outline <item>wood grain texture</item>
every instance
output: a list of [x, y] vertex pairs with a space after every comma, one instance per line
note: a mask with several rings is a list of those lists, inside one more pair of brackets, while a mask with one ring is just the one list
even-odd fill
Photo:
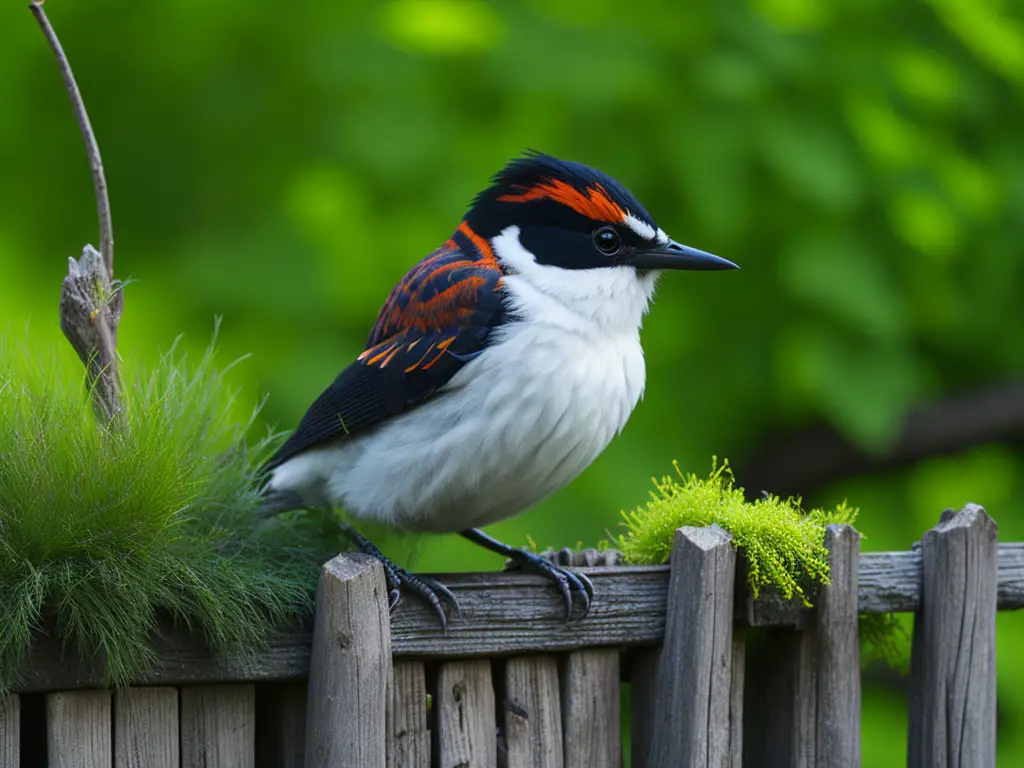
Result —
[[620, 768], [622, 761], [622, 751], [620, 735], [620, 662], [618, 649], [594, 649], [570, 652], [563, 663], [561, 671], [561, 702], [565, 768]]
[[850, 526], [828, 526], [824, 542], [830, 553], [831, 585], [819, 589], [814, 599], [818, 610], [810, 615], [805, 629], [776, 628], [762, 634], [751, 661], [744, 738], [745, 765], [769, 768], [843, 768], [860, 765], [860, 671], [857, 596], [859, 534]]
[[323, 566], [316, 596], [316, 618], [309, 675], [305, 763], [308, 768], [384, 768], [386, 764], [386, 726], [387, 696], [392, 676], [392, 659], [387, 587], [382, 566], [375, 558], [359, 553], [343, 553]]
[[496, 768], [498, 764], [496, 732], [495, 696], [491, 664], [487, 659], [449, 662], [442, 664], [438, 670], [436, 706], [439, 747], [439, 768]]
[[923, 603], [915, 618], [912, 649], [909, 709], [908, 764], [911, 768], [940, 766], [995, 768], [996, 704], [995, 621], [997, 594], [997, 525], [980, 506], [969, 504], [957, 514], [944, 513], [939, 524], [924, 535], [921, 550], [923, 565]]
[[547, 655], [510, 658], [505, 664], [504, 732], [507, 751], [507, 768], [563, 768], [563, 742], [558, 667], [555, 657]]
[[19, 768], [20, 762], [20, 698], [16, 695], [9, 695], [0, 699], [0, 768]]
[[256, 686], [256, 768], [301, 768], [304, 764], [304, 753], [306, 722], [307, 682], [262, 683]]
[[711, 768], [731, 768], [732, 735], [729, 717], [732, 693], [733, 620], [736, 554], [731, 535], [716, 525], [704, 528], [685, 527], [677, 529], [671, 559], [671, 575], [668, 597], [669, 610], [655, 689], [654, 726], [651, 764], [655, 766], [707, 766]]
[[112, 765], [111, 695], [109, 691], [75, 691], [48, 694], [46, 702], [47, 753], [50, 768], [93, 768]]
[[[392, 617], [392, 649], [397, 658], [460, 658], [568, 651], [589, 647], [633, 647], [657, 645], [663, 638], [669, 571], [664, 565], [584, 569], [595, 583], [595, 604], [587, 620], [565, 625], [560, 601], [547, 579], [522, 573], [464, 573], [439, 576], [457, 596], [463, 608], [463, 617], [452, 620], [447, 637], [438, 630], [436, 616], [419, 601], [403, 600]], [[134, 685], [184, 685], [198, 683], [287, 681], [304, 679], [308, 673], [312, 635], [310, 624], [271, 635], [266, 649], [255, 655], [214, 654], [197, 639], [171, 629], [153, 647], [161, 663], [139, 676]], [[858, 610], [863, 613], [912, 612], [919, 608], [921, 591], [921, 554], [917, 551], [861, 554]], [[63, 654], [59, 641], [40, 636], [15, 692], [19, 693], [104, 687], [103, 670], [80, 665], [74, 655]], [[999, 545], [997, 603], [1000, 610], [1024, 608], [1024, 543]], [[805, 613], [790, 606], [758, 605], [748, 611], [745, 603], [737, 603], [739, 625], [788, 626], [805, 619]], [[766, 593], [764, 601], [778, 600]]]
[[858, 568], [860, 536], [852, 526], [828, 525], [824, 542], [829, 551], [830, 584], [819, 590], [816, 600], [817, 609], [812, 627], [816, 684], [815, 743], [814, 761], [809, 765], [819, 768], [843, 768], [860, 765], [861, 671], [858, 617]]
[[387, 758], [388, 768], [430, 768], [431, 752], [431, 736], [427, 723], [428, 701], [424, 666], [422, 662], [410, 661], [396, 661], [393, 665], [393, 681], [390, 690], [387, 717]]
[[176, 768], [180, 765], [179, 748], [179, 702], [177, 689], [169, 687], [136, 687], [117, 690], [114, 695], [114, 768]]
[[661, 652], [661, 646], [634, 649], [629, 656], [631, 695], [630, 728], [630, 755], [632, 768], [653, 768], [652, 757], [652, 749], [657, 707], [655, 696], [655, 687], [657, 683]]
[[221, 768], [252, 768], [255, 761], [255, 686], [243, 684], [231, 685], [187, 686], [180, 690], [180, 735], [181, 765], [185, 768], [205, 768], [212, 765]]
[[746, 663], [746, 631], [742, 628], [734, 632], [733, 638], [730, 699], [729, 708], [730, 732], [730, 767], [737, 768], [743, 765], [744, 730], [744, 702]]

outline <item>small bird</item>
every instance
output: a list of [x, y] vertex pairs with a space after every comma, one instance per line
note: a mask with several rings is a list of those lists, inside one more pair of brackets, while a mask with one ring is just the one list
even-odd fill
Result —
[[[510, 161], [475, 199], [453, 235], [406, 274], [384, 302], [363, 351], [310, 406], [295, 431], [264, 466], [264, 515], [300, 508], [343, 507], [351, 517], [408, 531], [456, 533], [553, 580], [563, 596], [567, 620], [573, 619], [574, 599], [581, 601], [580, 619], [589, 611], [594, 590], [587, 576], [491, 538], [478, 529], [527, 510], [579, 476], [623, 428], [645, 389], [645, 367], [639, 331], [661, 271], [737, 269], [731, 261], [672, 241], [628, 190], [606, 174], [582, 164], [532, 152]], [[383, 562], [394, 607], [403, 587], [427, 599], [447, 628], [445, 604], [458, 613], [457, 599], [439, 580], [400, 569], [351, 526], [345, 526], [356, 547]]]

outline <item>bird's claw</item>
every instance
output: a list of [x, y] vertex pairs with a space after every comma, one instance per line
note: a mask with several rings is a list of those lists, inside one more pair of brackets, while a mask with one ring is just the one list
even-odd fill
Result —
[[[521, 570], [537, 573], [554, 581], [564, 600], [566, 613], [566, 624], [575, 618], [582, 619], [588, 615], [594, 594], [594, 587], [587, 575], [557, 564], [539, 555], [521, 549], [511, 556], [518, 561]], [[582, 604], [579, 616], [573, 616], [574, 598], [578, 595]]]
[[452, 613], [457, 617], [461, 617], [461, 610], [457, 598], [447, 587], [432, 577], [410, 573], [385, 558], [381, 560], [387, 574], [390, 590], [389, 610], [393, 611], [400, 602], [403, 587], [422, 597], [433, 609], [441, 624], [443, 632], [447, 634], [448, 615], [445, 609], [446, 604], [451, 607]]
[[447, 624], [448, 616], [445, 608], [445, 604], [451, 607], [453, 614], [457, 617], [461, 617], [461, 609], [455, 595], [439, 581], [429, 576], [413, 574], [400, 567], [390, 560], [371, 542], [353, 530], [348, 530], [349, 535], [360, 551], [377, 559], [383, 566], [389, 591], [389, 611], [393, 611], [400, 602], [403, 587], [407, 588], [427, 601], [438, 616], [444, 633], [447, 634]]

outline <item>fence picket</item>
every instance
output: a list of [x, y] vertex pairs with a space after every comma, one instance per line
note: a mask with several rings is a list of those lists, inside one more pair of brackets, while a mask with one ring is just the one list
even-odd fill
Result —
[[619, 651], [612, 649], [592, 649], [569, 653], [561, 671], [561, 698], [564, 739], [564, 763], [566, 768], [619, 768], [622, 759], [620, 733], [620, 686]]
[[439, 744], [440, 768], [496, 768], [498, 764], [496, 732], [495, 697], [490, 660], [479, 660], [450, 662], [441, 665], [438, 674], [436, 707]]
[[305, 761], [307, 768], [386, 768], [386, 722], [387, 694], [392, 674], [388, 595], [383, 568], [375, 558], [359, 553], [342, 553], [323, 566], [316, 596], [316, 617], [309, 675]]
[[917, 767], [973, 766], [995, 768], [996, 705], [995, 626], [997, 590], [997, 525], [981, 507], [968, 503], [959, 513], [945, 512], [937, 526], [924, 534], [922, 542], [923, 578], [921, 607], [915, 617], [912, 647], [909, 711], [908, 766]]
[[431, 736], [427, 723], [427, 710], [428, 706], [424, 664], [420, 662], [396, 661], [393, 666], [393, 680], [389, 698], [387, 725], [387, 756], [388, 768], [430, 768], [431, 752]]
[[203, 768], [214, 765], [220, 768], [252, 768], [255, 761], [255, 685], [207, 685], [183, 687], [180, 693], [180, 721], [181, 765], [185, 768]]
[[736, 555], [731, 535], [716, 525], [705, 528], [682, 527], [676, 531], [672, 555], [666, 630], [654, 692], [654, 722], [650, 766], [706, 766], [727, 768], [732, 765], [731, 748], [733, 740], [729, 715], [732, 704], [733, 606]]
[[177, 689], [169, 687], [131, 687], [116, 691], [114, 698], [114, 768], [179, 768], [179, 705]]
[[509, 658], [505, 666], [504, 728], [507, 751], [507, 768], [563, 768], [563, 742], [561, 722], [561, 711], [557, 661], [552, 655]]
[[8, 695], [0, 700], [0, 768], [19, 768], [20, 762], [20, 698], [16, 695]]
[[88, 690], [63, 692], [49, 694], [46, 699], [46, 721], [48, 761], [50, 768], [104, 768], [112, 765], [111, 698], [109, 691], [98, 691]]

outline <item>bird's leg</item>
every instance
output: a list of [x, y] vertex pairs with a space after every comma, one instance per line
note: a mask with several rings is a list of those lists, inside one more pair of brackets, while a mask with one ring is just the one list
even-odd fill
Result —
[[594, 592], [592, 583], [586, 575], [556, 564], [534, 553], [499, 542], [478, 529], [472, 528], [459, 532], [463, 537], [489, 550], [515, 560], [522, 570], [537, 573], [551, 579], [560, 590], [566, 604], [566, 621], [573, 619], [573, 597], [578, 594], [582, 602], [582, 612], [578, 618], [584, 618], [589, 612]]
[[447, 615], [443, 603], [450, 605], [456, 616], [462, 614], [457, 600], [453, 593], [439, 581], [428, 576], [413, 574], [398, 566], [385, 556], [379, 548], [348, 525], [343, 523], [343, 528], [346, 534], [360, 551], [375, 558], [383, 565], [389, 589], [389, 607], [392, 611], [397, 605], [401, 597], [401, 588], [404, 586], [427, 601], [438, 615], [443, 631], [447, 634]]

